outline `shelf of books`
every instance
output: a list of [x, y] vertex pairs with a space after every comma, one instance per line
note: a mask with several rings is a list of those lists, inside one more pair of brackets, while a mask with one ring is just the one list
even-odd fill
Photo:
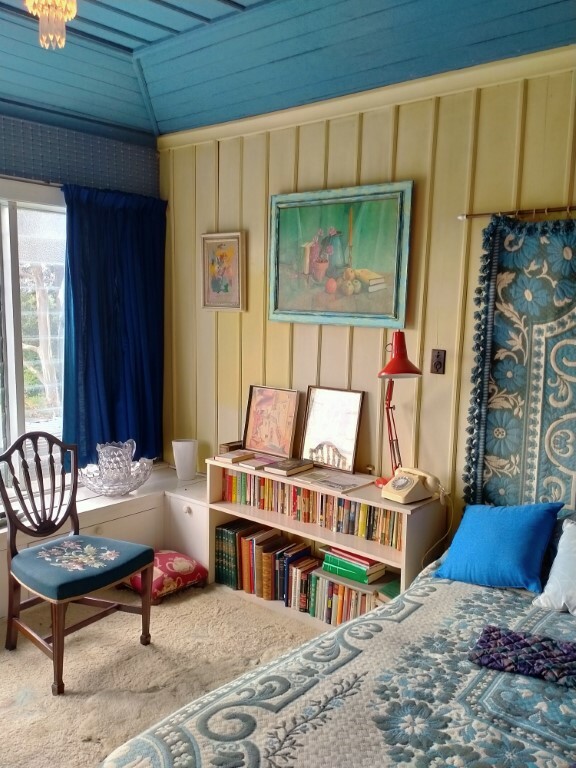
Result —
[[[308, 556], [318, 559], [318, 548], [324, 546], [381, 564], [399, 579], [401, 591], [407, 588], [427, 561], [437, 554], [433, 549], [445, 533], [445, 509], [436, 497], [413, 504], [403, 505], [383, 499], [371, 476], [350, 476], [350, 489], [345, 491], [333, 490], [335, 483], [329, 472], [305, 472], [284, 477], [269, 474], [265, 469], [252, 469], [216, 459], [207, 459], [207, 488], [209, 509], [224, 512], [237, 519], [240, 530], [247, 524], [255, 530], [272, 531], [270, 538], [278, 537], [309, 546]], [[216, 556], [216, 570], [223, 579], [223, 570], [218, 571], [218, 560]], [[308, 564], [318, 569], [321, 562]], [[218, 552], [218, 532], [216, 528], [216, 548]], [[260, 590], [253, 584], [255, 595]], [[335, 473], [337, 480], [342, 473]]]

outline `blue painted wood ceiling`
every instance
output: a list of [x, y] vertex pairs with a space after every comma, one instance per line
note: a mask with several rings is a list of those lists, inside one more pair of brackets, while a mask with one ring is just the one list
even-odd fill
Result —
[[576, 0], [78, 0], [78, 16], [67, 24], [66, 46], [60, 50], [45, 50], [38, 47], [38, 21], [26, 11], [23, 0], [0, 0], [0, 114], [51, 124], [136, 143], [153, 145], [158, 135], [247, 117], [492, 61], [576, 43]]

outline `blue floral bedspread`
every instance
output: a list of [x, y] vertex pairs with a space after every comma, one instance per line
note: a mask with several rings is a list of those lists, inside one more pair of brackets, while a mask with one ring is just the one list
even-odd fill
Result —
[[390, 603], [326, 633], [274, 661], [186, 705], [114, 751], [103, 763], [104, 768], [208, 768], [372, 768], [384, 766], [496, 768], [567, 768], [576, 761], [576, 689], [532, 677], [478, 667], [467, 656], [488, 623], [570, 642], [576, 638], [576, 617], [533, 608], [532, 594], [523, 591], [486, 588], [433, 578], [434, 564], [424, 571], [409, 590]]

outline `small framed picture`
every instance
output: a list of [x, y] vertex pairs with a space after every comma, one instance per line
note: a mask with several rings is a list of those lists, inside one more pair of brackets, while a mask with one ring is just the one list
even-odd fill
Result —
[[312, 460], [315, 465], [328, 467], [347, 472], [354, 472], [354, 467], [360, 418], [364, 392], [359, 391], [309, 386], [308, 388], [301, 457]]
[[244, 232], [235, 232], [231, 233], [202, 234], [202, 265], [203, 269], [202, 292], [202, 305], [205, 309], [244, 311], [245, 305], [244, 269], [245, 265]]
[[296, 424], [296, 417], [298, 405], [298, 390], [282, 389], [252, 385], [250, 388], [243, 443], [245, 448], [260, 453], [269, 454], [283, 458], [291, 458], [292, 454]]

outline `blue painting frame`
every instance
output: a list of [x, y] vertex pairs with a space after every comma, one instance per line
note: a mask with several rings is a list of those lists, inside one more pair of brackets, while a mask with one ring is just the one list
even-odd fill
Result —
[[377, 327], [403, 328], [405, 322], [413, 181], [406, 181], [310, 192], [271, 195], [270, 217], [269, 282], [269, 320], [289, 322]]

